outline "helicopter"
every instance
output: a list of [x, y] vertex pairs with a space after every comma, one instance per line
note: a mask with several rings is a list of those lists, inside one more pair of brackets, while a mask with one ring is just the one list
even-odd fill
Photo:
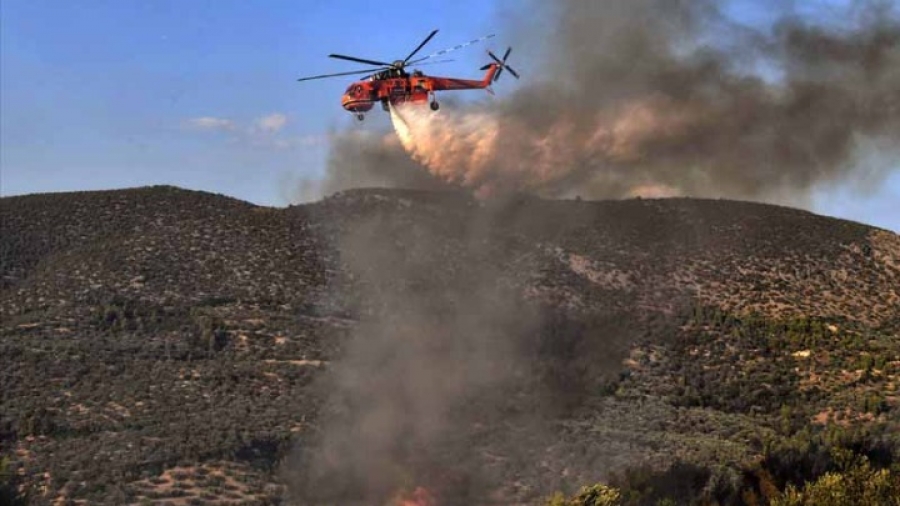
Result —
[[364, 120], [367, 112], [371, 110], [376, 102], [380, 102], [384, 111], [389, 111], [391, 106], [408, 103], [417, 104], [429, 103], [431, 109], [436, 112], [441, 107], [434, 92], [453, 90], [484, 89], [492, 93], [490, 86], [499, 79], [505, 69], [518, 80], [520, 75], [505, 62], [511, 51], [510, 46], [501, 59], [488, 49], [487, 53], [493, 61], [481, 67], [481, 71], [487, 71], [481, 80], [428, 76], [418, 69], [408, 73], [407, 68], [448, 62], [454, 60], [432, 60], [432, 59], [490, 38], [495, 35], [489, 35], [476, 39], [415, 59], [414, 57], [440, 30], [433, 30], [405, 59], [388, 62], [330, 53], [329, 58], [345, 60], [378, 67], [373, 69], [319, 75], [301, 78], [297, 81], [305, 81], [351, 75], [370, 74], [361, 80], [353, 83], [346, 89], [341, 100], [343, 108], [354, 114], [359, 121]]

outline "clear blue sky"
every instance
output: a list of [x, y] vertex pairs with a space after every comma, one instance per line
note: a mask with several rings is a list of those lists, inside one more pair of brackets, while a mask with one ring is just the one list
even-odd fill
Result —
[[[0, 5], [0, 195], [168, 184], [226, 194], [259, 204], [286, 205], [285, 187], [302, 177], [314, 177], [322, 172], [327, 149], [324, 140], [330, 130], [349, 126], [354, 120], [340, 108], [339, 97], [348, 80], [325, 80], [299, 84], [294, 80], [301, 75], [356, 69], [353, 64], [326, 59], [328, 53], [335, 52], [379, 59], [401, 58], [434, 27], [442, 30], [427, 50], [436, 50], [498, 30], [498, 12], [517, 3], [500, 0], [425, 0], [405, 7], [384, 2], [197, 0], [1, 0]], [[831, 189], [819, 193], [815, 210], [900, 231], [900, 174], [873, 190]], [[477, 76], [484, 58], [481, 47], [453, 53], [457, 61], [432, 70], [447, 75]], [[735, 15], [764, 18], [765, 12], [739, 4]], [[519, 54], [516, 66], [528, 70], [527, 55]], [[500, 31], [489, 47], [500, 48], [505, 42]], [[383, 115], [374, 114], [366, 121], [381, 124]]]

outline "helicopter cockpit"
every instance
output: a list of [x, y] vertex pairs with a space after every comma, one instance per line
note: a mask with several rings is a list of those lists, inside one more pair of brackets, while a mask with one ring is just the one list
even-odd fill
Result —
[[371, 80], [383, 80], [395, 78], [407, 78], [409, 75], [404, 69], [400, 68], [391, 68], [386, 70], [382, 71], [376, 73], [371, 76]]
[[361, 94], [362, 92], [362, 87], [358, 84], [354, 83], [349, 86], [345, 92], [345, 95], [353, 97], [355, 97]]

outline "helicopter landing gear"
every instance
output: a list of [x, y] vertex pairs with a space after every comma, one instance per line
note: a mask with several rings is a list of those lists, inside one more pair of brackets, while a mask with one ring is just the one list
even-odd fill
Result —
[[432, 91], [433, 92], [429, 93], [430, 102], [429, 106], [432, 111], [438, 111], [440, 107], [440, 105], [437, 100], [436, 94]]
[[363, 121], [365, 119], [365, 115], [362, 113], [357, 113], [356, 115], [356, 119], [359, 121]]

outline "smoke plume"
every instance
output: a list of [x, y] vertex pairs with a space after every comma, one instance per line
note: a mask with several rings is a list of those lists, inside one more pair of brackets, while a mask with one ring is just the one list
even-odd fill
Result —
[[319, 190], [320, 195], [329, 195], [344, 189], [362, 187], [394, 187], [424, 189], [438, 189], [445, 186], [408, 155], [393, 132], [347, 131], [332, 133], [328, 164], [328, 173]]
[[[826, 20], [823, 13], [799, 15], [781, 4], [778, 20], [762, 29], [737, 24], [724, 14], [725, 3], [711, 0], [638, 0], [626, 2], [567, 0], [525, 9], [549, 21], [512, 38], [537, 38], [546, 42], [539, 56], [514, 49], [510, 61], [537, 62], [514, 93], [499, 92], [491, 102], [445, 107], [436, 114], [425, 108], [407, 107], [391, 112], [399, 144], [382, 139], [362, 143], [336, 139], [329, 173], [365, 175], [364, 184], [377, 175], [379, 185], [428, 186], [444, 183], [469, 188], [482, 195], [503, 192], [529, 192], [546, 196], [619, 197], [633, 195], [681, 195], [783, 200], [786, 194], [795, 202], [819, 184], [839, 182], [861, 176], [878, 178], [893, 168], [883, 156], [880, 163], [859, 163], [861, 143], [894, 150], [900, 137], [900, 20], [888, 2], [855, 2], [846, 8], [840, 23]], [[346, 187], [333, 178], [329, 190]], [[411, 176], [418, 170], [430, 178]]]
[[391, 498], [422, 485], [441, 498], [440, 504], [470, 504], [485, 491], [479, 481], [475, 446], [459, 442], [470, 434], [472, 425], [485, 424], [506, 401], [511, 384], [523, 374], [528, 343], [538, 323], [498, 264], [504, 257], [482, 245], [495, 242], [474, 220], [463, 220], [451, 235], [466, 242], [451, 257], [446, 250], [450, 237], [438, 227], [410, 226], [394, 213], [388, 220], [376, 216], [354, 221], [336, 240], [341, 259], [354, 281], [340, 296], [341, 301], [362, 300], [360, 323], [353, 328], [339, 360], [320, 387], [327, 401], [322, 415], [320, 435], [299, 450], [286, 475], [295, 498], [302, 504], [401, 504]]
[[[417, 106], [391, 110], [393, 132], [345, 132], [334, 135], [325, 193], [356, 186], [462, 187], [482, 197], [523, 192], [549, 196], [615, 197], [681, 195], [800, 200], [818, 185], [858, 176], [858, 143], [891, 146], [900, 141], [900, 21], [887, 6], [870, 2], [854, 2], [840, 26], [783, 13], [770, 29], [754, 29], [729, 22], [721, 3], [710, 0], [561, 0], [523, 10], [541, 18], [544, 32], [520, 30], [513, 36], [545, 41], [540, 55], [514, 49], [510, 60], [523, 74], [522, 86], [487, 103], [458, 104], [445, 100], [439, 113]], [[427, 203], [405, 209], [402, 200], [374, 196], [333, 241], [344, 270], [353, 276], [353, 289], [336, 292], [336, 299], [367, 301], [322, 389], [326, 404], [315, 435], [300, 445], [287, 470], [292, 495], [302, 504], [396, 504], [395, 495], [422, 485], [436, 494], [441, 504], [480, 504], [512, 475], [539, 468], [559, 440], [559, 432], [542, 429], [543, 387], [555, 393], [599, 391], [594, 383], [580, 384], [583, 370], [614, 370], [631, 335], [610, 308], [590, 307], [603, 317], [581, 325], [565, 316], [551, 317], [531, 305], [518, 281], [541, 271], [499, 263], [508, 258], [530, 258], [533, 250], [514, 255], [517, 234], [489, 238], [512, 227], [490, 223], [493, 201], [461, 204], [459, 215], [431, 214]], [[509, 223], [533, 224], [550, 220], [543, 209], [522, 217], [501, 205], [496, 212], [510, 214]], [[566, 472], [544, 474], [578, 482], [590, 477], [570, 474], [571, 455], [565, 454]], [[383, 218], [371, 201], [393, 206]], [[560, 363], [544, 375], [535, 363]], [[603, 462], [590, 461], [579, 468], [595, 472]], [[496, 455], [485, 452], [486, 440], [503, 451]], [[564, 225], [576, 228], [594, 223], [586, 216], [584, 222]], [[882, 163], [873, 169], [876, 175], [890, 168]], [[517, 60], [530, 61], [530, 74]], [[583, 369], [571, 365], [586, 359]]]

